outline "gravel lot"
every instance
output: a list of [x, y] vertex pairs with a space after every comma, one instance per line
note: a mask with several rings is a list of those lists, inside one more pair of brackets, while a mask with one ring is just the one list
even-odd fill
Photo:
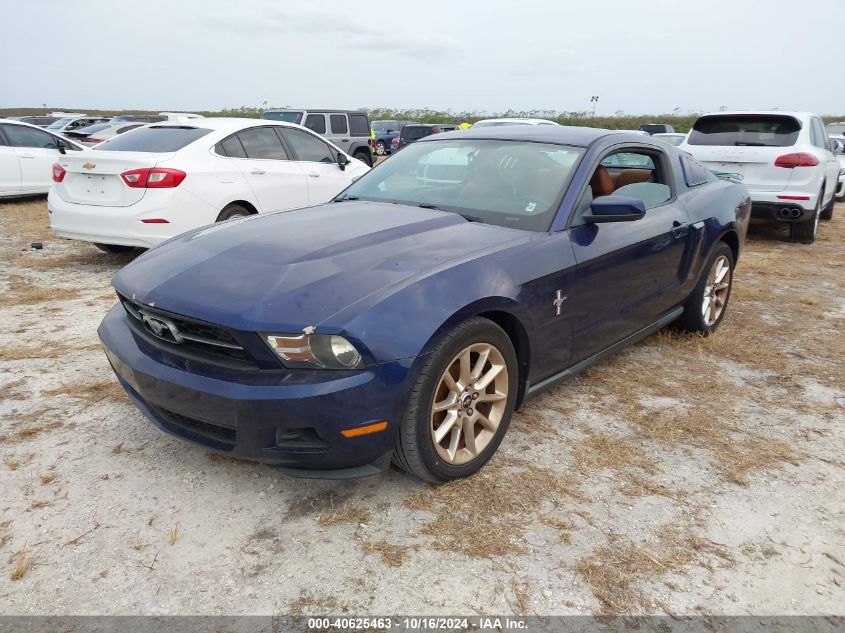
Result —
[[[478, 476], [434, 489], [396, 472], [346, 483], [289, 479], [264, 466], [222, 458], [159, 432], [124, 398], [98, 344], [95, 328], [114, 300], [108, 280], [131, 256], [108, 256], [87, 245], [54, 239], [49, 232], [45, 200], [0, 203], [0, 607], [2, 614], [474, 614], [696, 613], [713, 614], [842, 614], [845, 603], [845, 248], [845, 208], [840, 204], [815, 245], [788, 244], [782, 227], [753, 226], [723, 328], [709, 340], [663, 332], [529, 403], [516, 416], [499, 453]], [[45, 243], [42, 251], [27, 250], [33, 240]]]

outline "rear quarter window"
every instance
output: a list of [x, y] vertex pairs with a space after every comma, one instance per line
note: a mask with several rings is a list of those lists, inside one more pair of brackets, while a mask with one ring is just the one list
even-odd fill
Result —
[[801, 127], [800, 122], [792, 116], [782, 115], [717, 115], [701, 117], [696, 122], [687, 139], [688, 145], [731, 146], [759, 146], [782, 147], [794, 145], [797, 140]]
[[153, 126], [138, 129], [129, 134], [114, 137], [97, 146], [97, 151], [128, 151], [156, 153], [177, 151], [212, 132], [208, 129], [183, 126]]
[[363, 136], [370, 137], [371, 132], [368, 120], [366, 116], [361, 114], [349, 114], [348, 117], [349, 120], [350, 136]]
[[695, 187], [713, 181], [717, 178], [713, 173], [690, 156], [684, 154], [680, 156], [680, 163], [685, 182], [688, 187]]

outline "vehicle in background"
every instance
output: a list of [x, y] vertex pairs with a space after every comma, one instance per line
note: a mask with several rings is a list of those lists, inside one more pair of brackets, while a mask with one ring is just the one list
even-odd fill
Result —
[[58, 120], [59, 117], [44, 115], [36, 115], [34, 116], [29, 116], [9, 117], [8, 119], [30, 124], [45, 128]]
[[74, 154], [84, 149], [81, 145], [62, 137], [25, 122], [0, 119], [0, 197], [7, 197], [47, 193], [52, 183], [52, 165], [66, 152]]
[[845, 122], [835, 122], [827, 124], [826, 129], [827, 135], [833, 140], [839, 141], [845, 148]]
[[404, 126], [401, 131], [396, 143], [395, 150], [399, 150], [412, 143], [420, 139], [428, 136], [445, 132], [454, 131], [458, 129], [456, 124], [410, 124]]
[[845, 144], [841, 144], [843, 142], [835, 141], [840, 143], [841, 149], [836, 152], [837, 157], [840, 167], [835, 199], [840, 202], [845, 201], [845, 154], [842, 153], [845, 151]]
[[118, 135], [148, 124], [143, 122], [115, 122], [113, 120], [107, 123], [100, 123], [67, 133], [67, 137], [77, 141], [87, 146], [92, 146], [105, 141], [114, 136]]
[[261, 119], [286, 122], [302, 125], [342, 148], [344, 152], [370, 166], [373, 164], [373, 149], [371, 144], [372, 132], [368, 116], [364, 111], [317, 109], [308, 110], [300, 109], [270, 109], [261, 114]]
[[505, 438], [513, 410], [532, 397], [671, 323], [704, 336], [714, 332], [727, 314], [735, 266], [746, 236], [750, 201], [743, 185], [720, 179], [672, 146], [646, 137], [590, 128], [510, 126], [427, 136], [365, 174], [329, 204], [201, 229], [180, 236], [128, 264], [112, 279], [119, 299], [97, 330], [118, 380], [142, 413], [161, 430], [229, 456], [271, 463], [299, 476], [340, 478], [376, 474], [393, 463], [421, 479], [440, 482], [468, 477], [485, 465]]
[[681, 145], [684, 141], [687, 135], [680, 133], [656, 133], [652, 135], [652, 136], [677, 147]]
[[557, 123], [546, 119], [526, 118], [501, 118], [485, 119], [478, 121], [472, 125], [472, 128], [481, 127], [496, 127], [512, 125], [560, 125]]
[[624, 129], [619, 129], [621, 130], [613, 130], [622, 133], [627, 133], [639, 135], [644, 136], [649, 136], [651, 135], [647, 132], [642, 130]]
[[639, 130], [643, 131], [651, 135], [658, 133], [674, 133], [675, 131], [672, 125], [668, 124], [658, 123], [647, 123], [639, 125]]
[[831, 219], [840, 166], [821, 119], [818, 115], [805, 112], [765, 111], [710, 112], [699, 117], [681, 147], [713, 172], [732, 176], [742, 181], [749, 191], [753, 202], [752, 217], [789, 223], [790, 240], [813, 243], [817, 235], [819, 219]]
[[128, 114], [116, 116], [111, 118], [111, 122], [136, 122], [151, 123], [169, 121], [173, 122], [186, 121], [205, 118], [204, 115], [192, 113], [168, 112], [161, 112], [156, 115], [146, 114]]
[[387, 120], [379, 120], [371, 122], [371, 128], [374, 134], [374, 151], [376, 155], [383, 155], [390, 154], [393, 148], [392, 141], [398, 137], [404, 125], [413, 124], [418, 124], [418, 122], [409, 121]]
[[53, 169], [53, 185], [48, 198], [51, 225], [57, 236], [92, 242], [106, 252], [120, 252], [135, 247], [149, 248], [180, 233], [207, 224], [263, 212], [291, 209], [326, 202], [368, 170], [367, 166], [306, 129], [296, 125], [257, 119], [227, 118], [200, 118], [189, 122], [164, 122], [145, 125], [97, 145], [79, 158], [69, 155], [60, 157]]
[[47, 130], [62, 135], [97, 123], [101, 123], [110, 121], [110, 117], [94, 116], [70, 116], [58, 119], [46, 127]]

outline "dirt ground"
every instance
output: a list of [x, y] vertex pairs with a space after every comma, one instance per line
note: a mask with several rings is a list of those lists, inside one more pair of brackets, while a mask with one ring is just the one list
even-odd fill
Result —
[[[843, 614], [845, 586], [845, 208], [840, 204], [815, 245], [789, 244], [781, 227], [754, 226], [736, 274], [734, 294], [722, 329], [709, 340], [663, 332], [529, 403], [516, 416], [499, 453], [478, 476], [436, 489], [395, 471], [358, 481], [311, 481], [286, 478], [269, 467], [223, 458], [159, 432], [130, 404], [116, 384], [94, 332], [113, 299], [109, 278], [132, 257], [104, 255], [89, 245], [54, 239], [49, 232], [45, 200], [0, 202], [0, 614], [620, 614]], [[27, 249], [33, 240], [45, 243], [41, 252]]]

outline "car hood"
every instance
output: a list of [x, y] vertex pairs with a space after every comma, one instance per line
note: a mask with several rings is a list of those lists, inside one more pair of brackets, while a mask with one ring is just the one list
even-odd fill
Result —
[[116, 275], [112, 284], [122, 294], [139, 302], [178, 314], [246, 331], [298, 331], [310, 325], [342, 329], [343, 323], [331, 323], [331, 317], [354, 304], [361, 309], [343, 313], [352, 317], [400, 288], [441, 269], [530, 238], [530, 233], [467, 221], [458, 214], [395, 204], [364, 202], [340, 202], [291, 211], [268, 214], [210, 226], [177, 237], [144, 254]]

